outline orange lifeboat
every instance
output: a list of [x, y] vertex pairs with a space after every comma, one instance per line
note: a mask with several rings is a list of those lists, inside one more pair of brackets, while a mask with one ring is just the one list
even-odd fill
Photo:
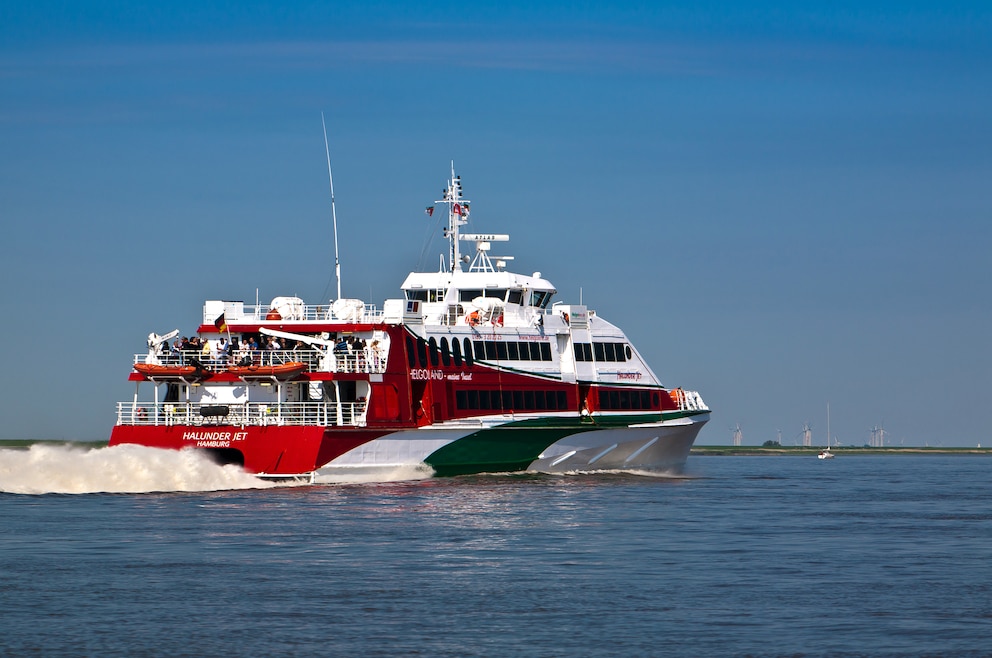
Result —
[[260, 365], [230, 366], [227, 370], [227, 372], [243, 379], [273, 378], [283, 380], [288, 380], [304, 372], [307, 368], [307, 364], [302, 362], [288, 362], [286, 363], [266, 366]]

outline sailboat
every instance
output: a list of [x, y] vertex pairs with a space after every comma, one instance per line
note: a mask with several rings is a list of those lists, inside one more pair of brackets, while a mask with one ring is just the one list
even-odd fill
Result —
[[827, 443], [825, 448], [818, 455], [818, 459], [832, 459], [836, 456], [830, 452], [830, 425], [829, 402], [827, 405]]

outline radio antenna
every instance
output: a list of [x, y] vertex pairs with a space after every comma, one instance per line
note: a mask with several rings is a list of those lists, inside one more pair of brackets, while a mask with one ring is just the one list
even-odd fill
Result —
[[321, 112], [322, 125], [323, 129], [329, 178], [332, 212], [334, 243], [335, 274], [337, 285], [337, 295], [336, 299], [341, 299], [341, 274], [339, 257], [337, 228], [335, 202], [332, 173], [326, 129], [326, 125], [323, 112]]

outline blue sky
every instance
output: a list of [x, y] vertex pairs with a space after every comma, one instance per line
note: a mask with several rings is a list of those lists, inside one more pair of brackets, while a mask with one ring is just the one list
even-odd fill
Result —
[[584, 302], [624, 328], [666, 384], [698, 389], [716, 412], [698, 442], [726, 444], [738, 422], [747, 444], [796, 441], [805, 421], [822, 444], [829, 401], [832, 433], [842, 443], [864, 444], [873, 425], [884, 424], [894, 445], [968, 445], [992, 443], [984, 412], [992, 374], [992, 263], [992, 9], [982, 3], [868, 2], [457, 3], [61, 2], [5, 3], [0, 11], [0, 289], [7, 304], [0, 339], [9, 374], [0, 383], [1, 438], [103, 439], [109, 435], [115, 402], [129, 398], [128, 361], [150, 331], [194, 330], [205, 299], [246, 299], [294, 293], [318, 304], [333, 291], [333, 247], [320, 112], [326, 115], [334, 170], [345, 295], [382, 304], [412, 268], [434, 268], [444, 244], [422, 209], [436, 198], [454, 161], [473, 204], [476, 229], [509, 232], [518, 269], [543, 272], [559, 289], [559, 299]]

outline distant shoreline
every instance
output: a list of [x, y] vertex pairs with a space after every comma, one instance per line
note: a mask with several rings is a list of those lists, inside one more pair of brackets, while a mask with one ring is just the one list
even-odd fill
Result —
[[[845, 455], [930, 455], [937, 454], [960, 455], [992, 455], [992, 448], [980, 447], [893, 447], [881, 448], [848, 446], [846, 447], [830, 447], [831, 453], [838, 456]], [[824, 447], [764, 446], [707, 446], [694, 446], [691, 451], [691, 455], [714, 456], [808, 456], [815, 455], [822, 451]]]
[[105, 447], [109, 444], [107, 440], [98, 440], [100, 441], [86, 440], [52, 439], [0, 439], [0, 449], [5, 448], [27, 448], [33, 445], [39, 444], [60, 446], [67, 445], [74, 447], [87, 448], [96, 448]]

